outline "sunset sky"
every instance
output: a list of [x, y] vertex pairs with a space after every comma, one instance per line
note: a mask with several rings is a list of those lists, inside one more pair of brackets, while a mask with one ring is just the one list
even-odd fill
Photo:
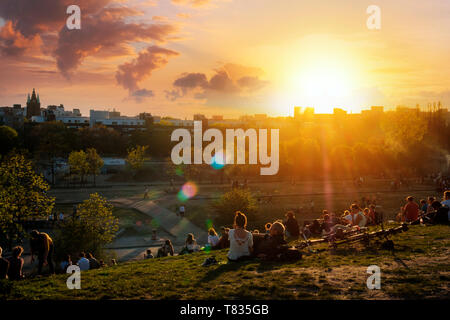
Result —
[[[434, 0], [345, 0], [115, 0], [0, 0], [0, 107], [17, 103], [26, 104], [26, 94], [36, 87], [44, 107], [50, 104], [63, 104], [67, 109], [80, 108], [85, 116], [90, 109], [116, 109], [127, 115], [134, 115], [140, 112], [191, 119], [194, 113], [232, 117], [244, 114], [264, 113], [283, 116], [292, 114], [294, 106], [312, 106], [319, 112], [332, 112], [333, 107], [340, 107], [350, 112], [357, 112], [372, 105], [383, 105], [387, 107], [421, 105], [440, 100], [446, 108], [450, 105], [450, 1]], [[75, 3], [81, 7], [81, 30], [67, 30], [66, 25], [66, 7]], [[381, 7], [381, 30], [369, 30], [365, 24], [369, 15], [365, 11], [370, 4]]]

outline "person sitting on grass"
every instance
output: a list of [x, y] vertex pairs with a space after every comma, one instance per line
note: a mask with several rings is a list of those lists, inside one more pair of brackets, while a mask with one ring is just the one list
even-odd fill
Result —
[[22, 271], [24, 263], [24, 259], [21, 256], [24, 250], [22, 246], [17, 246], [13, 248], [12, 253], [12, 257], [9, 258], [9, 263], [8, 278], [11, 280], [20, 280], [24, 278], [23, 271]]
[[6, 279], [7, 277], [8, 272], [9, 268], [9, 262], [8, 260], [3, 258], [2, 255], [3, 250], [1, 246], [0, 249], [0, 280], [2, 279]]
[[229, 261], [234, 262], [249, 259], [251, 255], [253, 246], [253, 237], [252, 233], [246, 230], [247, 222], [247, 218], [243, 212], [237, 211], [235, 215], [233, 229], [229, 230], [230, 249], [227, 256]]
[[99, 260], [100, 268], [102, 268], [107, 267], [107, 266], [104, 261], [105, 260], [100, 259], [102, 260]]
[[[450, 190], [448, 190], [444, 192], [443, 201], [441, 202], [442, 206], [449, 208], [450, 208]], [[448, 220], [450, 223], [450, 211], [449, 209], [448, 216]]]
[[348, 225], [352, 225], [353, 223], [353, 219], [352, 215], [349, 210], [345, 210], [343, 215], [342, 218], [343, 222], [346, 222], [343, 224]]
[[420, 202], [420, 211], [421, 209], [422, 213], [426, 213], [427, 211], [428, 205], [426, 200], [425, 199], [421, 199]]
[[367, 218], [366, 217], [363, 213], [361, 209], [358, 205], [354, 203], [354, 204], [351, 205], [350, 210], [351, 208], [352, 221], [352, 225], [354, 226], [365, 227], [367, 222]]
[[150, 249], [147, 249], [145, 254], [144, 255], [144, 259], [150, 259], [154, 258], [154, 257]]
[[371, 226], [376, 225], [375, 220], [374, 212], [371, 212], [369, 208], [365, 208], [363, 211], [364, 214], [367, 220], [366, 226]]
[[100, 268], [100, 265], [98, 261], [92, 254], [93, 253], [88, 253], [88, 257], [87, 258], [89, 261], [89, 269], [96, 269]]
[[449, 213], [449, 208], [445, 206], [444, 206], [437, 200], [432, 203], [432, 206], [435, 211], [435, 213], [431, 221], [431, 223], [435, 224], [439, 224], [448, 225], [449, 223], [448, 217]]
[[321, 223], [320, 223], [319, 219], [314, 219], [312, 223], [307, 225], [306, 228], [308, 229], [310, 236], [316, 236], [321, 235], [322, 231]]
[[269, 234], [270, 230], [272, 224], [270, 223], [266, 223], [265, 226], [265, 233], [268, 234]]
[[374, 218], [374, 225], [378, 225], [382, 223], [383, 221], [383, 217], [382, 213], [377, 210], [376, 211], [376, 206], [375, 204], [371, 204], [369, 207], [370, 213]]
[[[403, 211], [404, 221], [409, 222], [411, 222], [417, 220], [419, 215], [419, 206], [415, 201], [414, 203], [414, 198], [411, 196], [406, 197], [407, 203], [403, 208]], [[430, 205], [427, 210], [427, 214], [428, 213], [434, 210], [432, 206]], [[428, 198], [431, 199], [435, 199], [432, 197]]]
[[67, 255], [66, 260], [65, 260], [60, 263], [60, 267], [63, 273], [66, 273], [68, 267], [72, 265], [71, 255]]
[[299, 234], [300, 234], [299, 229], [298, 221], [296, 219], [293, 211], [288, 211], [286, 214], [286, 220], [284, 224], [286, 227], [286, 233], [288, 237], [298, 238]]
[[173, 246], [170, 240], [168, 238], [160, 248], [159, 247], [157, 254], [157, 258], [164, 257], [168, 256], [169, 254], [172, 256], [174, 255], [174, 251]]
[[187, 236], [185, 243], [185, 246], [180, 253], [180, 255], [190, 253], [192, 253], [200, 250], [200, 246], [197, 243], [193, 234], [191, 233], [190, 232]]
[[219, 239], [218, 243], [214, 246], [211, 248], [214, 250], [218, 250], [228, 248], [230, 247], [230, 243], [228, 234], [230, 229], [228, 228], [222, 227], [221, 230], [221, 236]]
[[429, 213], [434, 211], [434, 208], [432, 207], [432, 203], [436, 200], [435, 197], [431, 196], [429, 196], [428, 199], [428, 204], [426, 213]]
[[266, 234], [263, 240], [255, 243], [253, 252], [253, 256], [266, 260], [277, 261], [294, 261], [300, 259], [302, 255], [299, 251], [294, 248], [290, 247], [285, 240], [285, 227], [281, 221], [277, 221], [272, 224], [270, 230], [270, 234]]
[[219, 238], [214, 228], [211, 227], [208, 231], [208, 244], [212, 247], [216, 246], [218, 244], [219, 240]]
[[118, 264], [116, 260], [117, 259], [111, 259], [111, 266], [117, 266]]
[[79, 260], [78, 260], [77, 264], [79, 267], [81, 271], [85, 271], [89, 270], [90, 266], [89, 261], [86, 257], [85, 253], [84, 252], [80, 252], [79, 256]]

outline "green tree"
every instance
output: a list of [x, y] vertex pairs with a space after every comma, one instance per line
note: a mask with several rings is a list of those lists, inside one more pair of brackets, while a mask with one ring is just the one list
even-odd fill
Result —
[[72, 151], [69, 156], [68, 161], [71, 173], [80, 177], [80, 184], [83, 183], [84, 177], [89, 171], [89, 164], [88, 162], [86, 153], [82, 150], [78, 151]]
[[96, 175], [100, 174], [100, 169], [104, 166], [104, 162], [97, 152], [95, 148], [90, 148], [86, 150], [86, 159], [88, 166], [88, 173], [92, 175], [94, 180], [94, 187], [96, 184]]
[[74, 219], [67, 219], [56, 232], [55, 240], [56, 245], [56, 253], [58, 260], [68, 254], [75, 255], [81, 251], [90, 252], [97, 256], [102, 256], [104, 247], [113, 241], [118, 230], [118, 219], [113, 216], [112, 211], [113, 206], [109, 204], [105, 198], [96, 193], [90, 195], [90, 198], [84, 201], [77, 208], [77, 213]]
[[218, 216], [215, 222], [216, 225], [228, 225], [232, 224], [236, 211], [240, 211], [246, 214], [249, 220], [254, 220], [258, 208], [256, 200], [251, 194], [250, 191], [242, 189], [234, 189], [224, 194], [223, 194], [221, 198], [212, 204], [213, 209], [214, 209]]
[[382, 129], [385, 133], [388, 143], [395, 147], [400, 147], [407, 148], [422, 141], [427, 131], [427, 123], [426, 119], [414, 110], [398, 110], [394, 112], [388, 112], [381, 124]]
[[52, 184], [55, 184], [55, 175], [56, 159], [59, 157], [67, 157], [71, 150], [75, 149], [74, 145], [75, 137], [73, 132], [60, 122], [45, 122], [33, 128], [28, 142], [25, 144], [29, 146], [30, 150], [33, 150], [36, 157], [40, 162], [45, 164], [50, 167], [52, 176]]
[[48, 196], [49, 185], [45, 181], [42, 176], [37, 174], [34, 169], [31, 161], [27, 159], [21, 154], [11, 153], [3, 159], [0, 165], [0, 233], [3, 233], [3, 237], [9, 239], [8, 246], [11, 246], [13, 240], [18, 239], [23, 231], [22, 223], [33, 218], [39, 218], [46, 217], [51, 213], [54, 206], [54, 198]]
[[128, 150], [128, 154], [126, 158], [126, 161], [129, 167], [134, 173], [135, 176], [139, 169], [141, 169], [145, 160], [145, 153], [148, 148], [148, 146], [139, 146], [139, 145], [134, 148], [132, 148]]
[[8, 126], [0, 126], [0, 154], [6, 154], [10, 152], [14, 147], [17, 143], [18, 139], [18, 135], [16, 130]]

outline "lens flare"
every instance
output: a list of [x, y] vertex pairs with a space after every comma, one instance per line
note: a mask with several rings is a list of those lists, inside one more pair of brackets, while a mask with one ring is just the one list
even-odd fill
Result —
[[211, 165], [214, 169], [218, 170], [222, 169], [225, 165], [225, 158], [223, 152], [219, 151], [212, 157], [212, 161]]
[[211, 219], [207, 219], [206, 222], [206, 226], [207, 230], [208, 230], [213, 227], [213, 224]]
[[181, 189], [178, 193], [177, 196], [180, 201], [184, 202], [193, 197], [197, 194], [197, 187], [195, 183], [191, 182], [188, 182], [184, 184]]
[[156, 229], [158, 228], [160, 224], [158, 220], [157, 219], [153, 219], [151, 222], [151, 226], [155, 229]]
[[177, 166], [175, 170], [176, 175], [181, 176], [183, 176], [184, 173], [182, 168], [181, 166]]

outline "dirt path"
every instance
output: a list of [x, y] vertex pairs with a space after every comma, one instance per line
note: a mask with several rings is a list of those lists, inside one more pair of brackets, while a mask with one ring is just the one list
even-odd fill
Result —
[[195, 225], [187, 219], [179, 217], [176, 213], [160, 206], [151, 200], [145, 200], [133, 198], [119, 198], [109, 201], [115, 206], [135, 209], [150, 216], [154, 220], [175, 239], [175, 244], [183, 244], [188, 233], [193, 233], [200, 246], [207, 242], [207, 233], [203, 230]]

